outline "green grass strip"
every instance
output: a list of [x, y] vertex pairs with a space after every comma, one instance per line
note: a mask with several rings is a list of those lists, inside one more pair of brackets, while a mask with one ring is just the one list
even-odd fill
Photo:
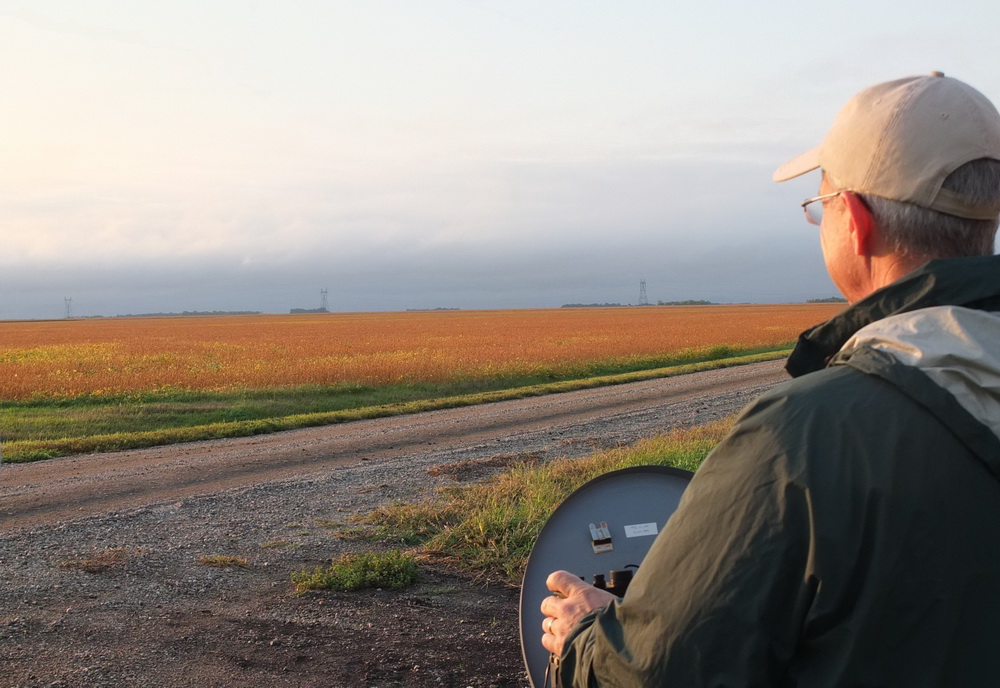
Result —
[[674, 431], [627, 447], [599, 452], [585, 459], [561, 459], [539, 466], [521, 465], [482, 482], [439, 489], [431, 498], [420, 502], [395, 504], [361, 517], [356, 521], [379, 539], [422, 546], [428, 554], [442, 558], [465, 570], [513, 585], [519, 585], [527, 559], [541, 529], [556, 507], [580, 486], [604, 473], [636, 465], [666, 465], [694, 471], [729, 429], [732, 420], [691, 429]]
[[[344, 393], [339, 389], [255, 390], [232, 395], [246, 402], [240, 406], [234, 399], [208, 393], [174, 393], [181, 405], [188, 404], [182, 411], [163, 411], [173, 398], [138, 395], [133, 399], [101, 400], [102, 407], [95, 399], [67, 400], [42, 400], [28, 404], [0, 403], [0, 435], [9, 438], [0, 445], [4, 462], [25, 462], [82, 454], [142, 448], [202, 440], [243, 437], [309, 427], [473, 405], [653, 379], [782, 358], [789, 352], [784, 349], [665, 367], [447, 396], [448, 391], [477, 385], [467, 381], [456, 385], [389, 391], [360, 389], [362, 401], [411, 395], [419, 398], [335, 410], [255, 417], [300, 408], [292, 401], [296, 395], [308, 398], [306, 402], [320, 406], [336, 403], [329, 396]], [[263, 399], [279, 404], [260, 410], [251, 408]], [[247, 415], [249, 419], [210, 421], [206, 419]], [[723, 347], [712, 351], [721, 356], [732, 352]], [[351, 393], [349, 403], [358, 403], [358, 395]], [[113, 422], [115, 416], [122, 417], [118, 425]], [[44, 431], [45, 437], [29, 437]]]

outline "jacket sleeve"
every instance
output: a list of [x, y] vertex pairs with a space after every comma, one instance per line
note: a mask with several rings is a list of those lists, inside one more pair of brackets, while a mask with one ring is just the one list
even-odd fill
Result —
[[707, 458], [688, 487], [680, 505], [648, 552], [624, 600], [585, 617], [571, 633], [560, 661], [563, 686], [777, 686], [791, 656], [817, 586], [809, 572], [813, 535], [811, 498], [795, 457], [804, 450], [796, 445], [807, 432], [797, 427], [792, 440], [783, 429], [801, 422], [782, 394], [768, 394], [746, 410], [729, 434]]

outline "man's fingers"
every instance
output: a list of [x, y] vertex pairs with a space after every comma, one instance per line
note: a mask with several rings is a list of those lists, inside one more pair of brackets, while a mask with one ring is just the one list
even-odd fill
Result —
[[575, 588], [582, 584], [585, 585], [579, 577], [565, 570], [560, 570], [552, 573], [547, 577], [546, 584], [549, 590], [555, 593], [560, 594], [564, 597], [568, 597]]
[[552, 596], [544, 598], [540, 606], [540, 609], [543, 615], [547, 617], [558, 617], [563, 611], [564, 602], [560, 597]]
[[564, 642], [571, 629], [587, 614], [593, 610], [605, 606], [615, 599], [612, 594], [589, 585], [577, 576], [567, 571], [556, 571], [549, 575], [546, 581], [547, 586], [554, 594], [544, 598], [540, 606], [542, 614], [546, 617], [542, 624], [543, 635], [541, 644], [551, 652], [557, 655], [561, 653]]
[[562, 644], [553, 634], [546, 634], [542, 636], [541, 641], [542, 646], [551, 653], [558, 655], [561, 654]]

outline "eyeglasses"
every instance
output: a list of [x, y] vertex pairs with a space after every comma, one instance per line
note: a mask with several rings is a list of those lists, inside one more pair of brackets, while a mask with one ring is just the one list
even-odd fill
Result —
[[838, 191], [809, 198], [803, 201], [801, 205], [807, 220], [810, 224], [817, 225], [822, 225], [823, 209], [826, 200], [830, 199], [837, 196], [847, 190], [840, 190]]

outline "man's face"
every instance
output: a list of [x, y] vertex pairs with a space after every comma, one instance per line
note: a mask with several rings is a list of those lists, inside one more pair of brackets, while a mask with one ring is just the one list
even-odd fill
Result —
[[[825, 201], [820, 233], [821, 246], [826, 267], [831, 278], [843, 296], [852, 302], [860, 298], [860, 282], [858, 272], [860, 266], [854, 250], [849, 229], [849, 214], [842, 196], [836, 196]], [[829, 183], [824, 175], [818, 194], [832, 193], [838, 190]]]

